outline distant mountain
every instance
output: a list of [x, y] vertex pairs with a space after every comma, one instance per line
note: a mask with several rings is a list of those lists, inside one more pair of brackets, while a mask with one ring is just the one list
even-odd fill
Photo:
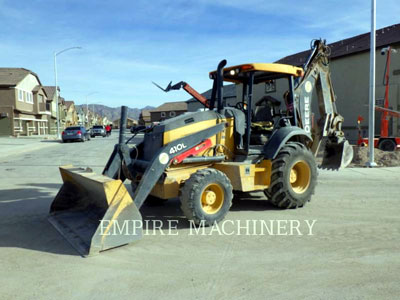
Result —
[[[104, 105], [96, 104], [89, 104], [89, 111], [93, 111], [98, 114], [102, 116], [106, 116], [109, 120], [113, 121], [120, 118], [121, 108], [119, 107], [109, 107]], [[146, 106], [141, 109], [135, 108], [128, 108], [128, 117], [137, 120], [139, 119], [139, 116], [142, 109], [149, 110], [151, 110], [155, 108], [155, 107], [150, 106]], [[86, 111], [86, 105], [76, 105], [76, 107], [79, 107]]]

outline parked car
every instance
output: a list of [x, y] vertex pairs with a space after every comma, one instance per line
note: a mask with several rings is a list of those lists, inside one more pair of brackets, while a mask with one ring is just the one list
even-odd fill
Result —
[[133, 133], [136, 133], [140, 131], [144, 131], [147, 127], [143, 125], [140, 125], [136, 126], [132, 126], [130, 130], [132, 134]]
[[84, 142], [88, 140], [90, 140], [90, 133], [82, 126], [74, 126], [70, 127], [67, 127], [62, 133], [62, 140], [64, 143], [70, 141], [79, 141]]
[[104, 126], [102, 125], [94, 125], [91, 130], [90, 136], [93, 138], [96, 136], [99, 136], [106, 137], [106, 131]]

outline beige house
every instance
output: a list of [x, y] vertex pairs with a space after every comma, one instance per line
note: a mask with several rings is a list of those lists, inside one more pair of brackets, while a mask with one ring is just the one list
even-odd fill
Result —
[[140, 114], [138, 123], [141, 125], [143, 125], [147, 126], [151, 124], [151, 117], [150, 110], [146, 110], [142, 109]]
[[186, 102], [184, 101], [181, 101], [177, 102], [168, 102], [161, 105], [153, 110], [149, 111], [151, 116], [150, 118], [151, 122], [158, 122], [162, 121], [166, 119], [172, 118], [182, 114], [188, 111], [188, 106]]
[[6, 136], [33, 135], [44, 135], [49, 133], [48, 126], [48, 116], [51, 116], [50, 108], [47, 104], [47, 95], [41, 84], [38, 75], [31, 71], [23, 68], [0, 68], [0, 135]]
[[[135, 120], [130, 118], [127, 118], [127, 124], [126, 128], [129, 129], [133, 126], [134, 126], [138, 125], [138, 121]], [[117, 119], [112, 122], [113, 126], [113, 129], [119, 129], [120, 122], [120, 118], [118, 119]]]
[[85, 126], [86, 124], [86, 115], [82, 107], [76, 106], [75, 106], [77, 118], [77, 124], [80, 125]]
[[59, 97], [58, 106], [59, 104], [59, 116], [60, 130], [62, 130], [66, 128], [67, 110], [65, 102], [65, 100], [63, 97]]
[[[43, 86], [44, 89], [47, 95], [47, 102], [46, 100], [47, 111], [50, 111], [50, 115], [48, 115], [48, 132], [53, 135], [57, 134], [57, 103], [56, 99], [55, 86]], [[60, 91], [60, 88], [58, 88], [58, 91]]]
[[102, 123], [105, 127], [107, 125], [111, 125], [112, 123], [105, 115], [102, 119]]
[[77, 113], [75, 107], [74, 101], [65, 101], [66, 113], [66, 119], [65, 124], [66, 122], [66, 127], [73, 126], [78, 124], [78, 118]]

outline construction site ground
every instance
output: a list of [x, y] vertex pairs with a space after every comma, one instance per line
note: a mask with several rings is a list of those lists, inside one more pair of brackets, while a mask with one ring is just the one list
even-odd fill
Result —
[[[223, 232], [207, 230], [205, 234], [193, 233], [191, 226], [182, 215], [178, 199], [173, 199], [160, 206], [142, 206], [143, 220], [163, 222], [162, 230], [151, 225], [142, 240], [134, 244], [110, 250], [89, 258], [82, 258], [46, 220], [50, 205], [62, 183], [57, 166], [65, 164], [88, 166], [97, 172], [101, 171], [117, 140], [115, 134], [111, 138], [96, 138], [87, 143], [59, 144], [2, 156], [0, 162], [0, 275], [1, 299], [272, 299], [396, 299], [400, 293], [399, 277], [400, 263], [400, 228], [399, 224], [400, 198], [400, 167], [362, 168], [350, 168], [336, 172], [319, 170], [318, 185], [312, 201], [302, 208], [293, 210], [280, 210], [269, 204], [262, 194], [237, 195], [227, 218], [230, 222]], [[259, 224], [270, 224], [273, 228], [261, 235]], [[177, 228], [168, 233], [168, 221]], [[249, 219], [251, 223], [247, 234], [246, 223]], [[308, 224], [313, 224], [311, 232]]]

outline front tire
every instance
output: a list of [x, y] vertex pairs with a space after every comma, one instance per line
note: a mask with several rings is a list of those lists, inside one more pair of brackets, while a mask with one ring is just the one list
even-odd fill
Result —
[[317, 181], [317, 169], [315, 159], [311, 151], [302, 144], [298, 143], [287, 143], [280, 151], [277, 157], [272, 161], [271, 180], [271, 185], [267, 192], [270, 194], [270, 202], [274, 205], [281, 208], [293, 208], [302, 207], [307, 202], [311, 200], [311, 197], [314, 192]]
[[181, 208], [188, 220], [192, 220], [196, 225], [203, 224], [209, 226], [224, 219], [232, 204], [233, 193], [233, 189], [229, 179], [223, 172], [209, 168], [200, 170], [193, 174], [191, 176], [185, 183], [181, 191], [180, 199], [181, 203]]

